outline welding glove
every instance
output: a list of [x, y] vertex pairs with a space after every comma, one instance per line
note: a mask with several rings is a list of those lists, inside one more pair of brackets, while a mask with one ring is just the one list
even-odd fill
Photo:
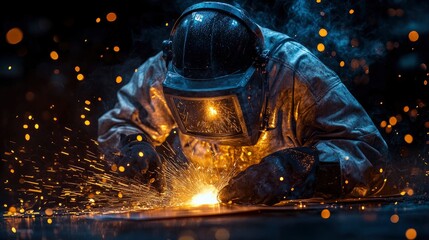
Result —
[[[164, 165], [162, 159], [151, 144], [145, 141], [128, 140], [131, 139], [137, 139], [133, 136], [127, 138], [124, 145], [120, 148], [120, 152], [115, 160], [115, 164], [117, 165], [119, 174], [125, 176], [132, 178], [144, 184], [147, 184], [153, 187], [161, 193], [165, 191], [166, 183], [164, 172]], [[121, 166], [125, 169], [120, 168]]]
[[218, 197], [221, 202], [227, 203], [250, 204], [259, 204], [272, 205], [286, 199], [308, 198], [313, 195], [314, 189], [316, 166], [319, 164], [318, 155], [315, 148], [302, 147], [279, 150], [278, 151], [262, 159], [260, 163], [251, 166], [228, 181], [228, 183], [219, 193]]

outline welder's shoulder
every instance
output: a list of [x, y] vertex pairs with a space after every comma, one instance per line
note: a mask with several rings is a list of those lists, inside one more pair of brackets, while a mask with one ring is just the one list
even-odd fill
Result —
[[274, 31], [263, 27], [263, 33], [265, 38], [266, 48], [272, 48], [275, 44], [283, 39], [289, 39], [272, 53], [271, 62], [272, 60], [288, 70], [284, 72], [289, 72], [297, 77], [297, 79], [307, 86], [310, 91], [315, 95], [322, 96], [335, 86], [341, 83], [341, 81], [336, 73], [329, 68], [316, 56], [306, 47], [286, 34]]
[[[280, 32], [267, 28], [262, 28], [263, 36], [264, 34], [265, 48], [271, 51], [272, 60], [287, 66], [297, 71], [298, 71], [310, 70], [307, 68], [311, 67], [323, 70], [327, 74], [331, 74], [335, 75], [335, 73], [331, 70], [316, 56], [306, 47], [292, 37], [284, 33]], [[275, 46], [279, 43], [281, 44], [277, 47]], [[306, 71], [304, 75], [309, 73]]]
[[292, 37], [284, 33], [280, 32], [267, 28], [262, 28], [263, 35], [264, 37], [265, 49], [271, 52], [270, 53], [271, 59], [275, 61], [291, 67], [291, 68], [295, 68], [294, 64], [295, 65], [303, 60], [317, 61], [318, 59], [304, 46]]

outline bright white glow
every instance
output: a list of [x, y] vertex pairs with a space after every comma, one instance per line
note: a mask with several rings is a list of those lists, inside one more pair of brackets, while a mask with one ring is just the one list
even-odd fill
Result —
[[211, 106], [208, 108], [208, 109], [211, 116], [216, 116], [218, 113], [215, 107]]
[[192, 199], [190, 203], [193, 206], [206, 205], [217, 204], [218, 202], [217, 195], [218, 191], [215, 187], [211, 185], [207, 185], [205, 189], [199, 193], [195, 194], [192, 198]]

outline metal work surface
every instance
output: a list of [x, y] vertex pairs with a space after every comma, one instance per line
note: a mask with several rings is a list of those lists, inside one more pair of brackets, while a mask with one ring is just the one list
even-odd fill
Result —
[[5, 218], [1, 225], [0, 235], [2, 239], [317, 239], [429, 239], [429, 201], [416, 197], [411, 199], [395, 198], [337, 201], [338, 202], [294, 201], [271, 207], [255, 206], [236, 206], [212, 205], [193, 207], [164, 208], [140, 211], [120, 213], [115, 213], [54, 216], [50, 218], [44, 217]]

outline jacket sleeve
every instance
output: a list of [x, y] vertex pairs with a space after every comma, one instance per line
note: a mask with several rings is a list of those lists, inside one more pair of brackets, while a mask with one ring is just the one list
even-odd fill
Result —
[[121, 146], [121, 142], [128, 136], [139, 134], [147, 141], [151, 143], [155, 146], [162, 144], [165, 140], [175, 124], [171, 114], [163, 96], [162, 87], [162, 82], [164, 79], [166, 71], [165, 62], [162, 57], [161, 52], [147, 60], [135, 71], [128, 83], [118, 90], [117, 95], [117, 101], [114, 107], [102, 115], [98, 120], [98, 143], [103, 154], [107, 155], [117, 152]]
[[316, 184], [316, 192], [325, 193], [338, 196], [360, 197], [373, 195], [379, 192], [385, 183], [384, 175], [388, 158], [388, 147], [372, 120], [362, 106], [346, 87], [335, 73], [329, 69], [312, 54], [302, 50], [294, 62], [294, 77], [296, 82], [293, 115], [296, 121], [295, 127], [296, 131], [295, 136], [300, 145], [316, 147], [319, 153], [319, 163]]
[[[320, 165], [319, 166], [319, 187], [321, 192], [330, 191], [329, 186], [331, 184], [339, 183], [340, 190], [339, 195], [357, 197], [372, 195], [380, 191], [384, 183], [383, 171], [386, 170], [386, 162], [388, 155], [387, 146], [370, 118], [366, 112], [358, 102], [351, 94], [343, 84], [339, 83], [327, 92], [318, 102], [303, 113], [302, 117], [304, 120], [298, 127], [301, 132], [302, 136], [306, 136], [307, 140], [313, 143], [319, 152]], [[336, 164], [339, 171], [335, 169]], [[339, 172], [340, 176], [336, 176]]]

